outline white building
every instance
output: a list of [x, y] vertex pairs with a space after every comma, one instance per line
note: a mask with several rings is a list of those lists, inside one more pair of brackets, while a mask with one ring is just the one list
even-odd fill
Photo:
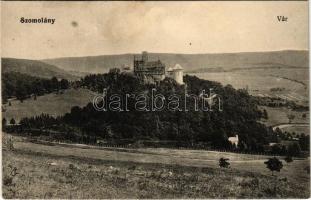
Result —
[[238, 147], [239, 139], [237, 134], [235, 137], [229, 137], [228, 140], [230, 143], [236, 147]]
[[178, 64], [177, 64], [173, 67], [169, 67], [167, 71], [167, 73], [168, 77], [169, 77], [175, 80], [178, 84], [182, 85], [184, 84], [183, 79], [183, 68]]

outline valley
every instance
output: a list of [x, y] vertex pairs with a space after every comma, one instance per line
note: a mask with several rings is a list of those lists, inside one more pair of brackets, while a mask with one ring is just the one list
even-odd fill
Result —
[[[283, 163], [283, 168], [273, 177], [264, 162], [273, 157], [268, 143], [263, 143], [272, 137], [267, 134], [276, 133], [264, 127], [279, 127], [282, 132], [287, 132], [296, 138], [298, 134], [309, 135], [309, 110], [296, 110], [283, 106], [249, 105], [250, 96], [233, 88], [246, 90], [253, 96], [277, 98], [282, 102], [292, 101], [301, 106], [309, 106], [308, 86], [309, 82], [308, 69], [305, 65], [306, 52], [286, 51], [284, 52], [227, 54], [217, 55], [189, 55], [151, 54], [151, 56], [160, 56], [169, 66], [179, 62], [185, 67], [185, 72], [184, 81], [189, 84], [192, 91], [213, 86], [227, 98], [230, 111], [224, 110], [224, 118], [214, 115], [173, 115], [165, 113], [159, 117], [151, 114], [137, 115], [130, 113], [100, 113], [92, 111], [92, 107], [87, 105], [103, 86], [109, 85], [113, 91], [147, 91], [133, 77], [122, 74], [94, 75], [82, 78], [89, 73], [105, 73], [112, 67], [125, 65], [132, 60], [132, 54], [96, 57], [51, 59], [39, 61], [9, 61], [1, 73], [15, 72], [32, 74], [34, 77], [55, 78], [68, 78], [71, 82], [69, 89], [53, 90], [47, 94], [29, 97], [22, 101], [12, 98], [2, 105], [2, 117], [6, 119], [9, 131], [17, 127], [17, 133], [2, 133], [3, 149], [3, 165], [4, 177], [3, 198], [182, 198], [306, 198], [310, 196], [309, 158], [305, 150], [303, 156], [293, 156], [293, 162], [287, 164], [283, 153], [276, 156]], [[228, 151], [219, 141], [225, 143], [236, 127], [242, 128], [237, 133], [252, 147], [243, 153], [234, 153], [231, 145]], [[185, 143], [200, 138], [193, 148], [163, 147], [159, 148], [144, 146], [141, 141], [152, 141], [159, 138], [167, 142], [172, 138]], [[206, 140], [206, 134], [217, 145], [215, 150], [204, 150], [198, 147], [212, 144], [201, 142]], [[124, 138], [136, 141], [125, 147], [116, 145], [117, 140]], [[175, 93], [177, 86], [171, 91], [172, 83], [167, 82], [158, 89]], [[221, 168], [219, 162], [221, 158], [229, 158], [230, 168]], [[215, 66], [213, 72], [195, 71], [204, 65]], [[267, 113], [267, 118], [258, 118], [256, 108]], [[22, 118], [29, 118], [23, 126], [20, 130], [19, 123]], [[31, 118], [45, 113], [47, 117]], [[110, 148], [104, 145], [111, 141]], [[234, 88], [222, 87], [229, 84]], [[219, 140], [215, 139], [220, 136], [226, 136]], [[277, 180], [278, 186], [272, 191]], [[295, 58], [296, 63], [287, 56]], [[12, 118], [17, 124], [11, 124]], [[299, 142], [288, 140], [284, 142]]]

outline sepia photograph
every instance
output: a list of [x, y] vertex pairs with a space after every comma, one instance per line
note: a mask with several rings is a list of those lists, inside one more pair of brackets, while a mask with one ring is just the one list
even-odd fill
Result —
[[2, 178], [1, 193], [3, 199], [306, 199], [310, 198], [309, 34], [309, 1], [93, 1], [1, 1], [1, 110]]

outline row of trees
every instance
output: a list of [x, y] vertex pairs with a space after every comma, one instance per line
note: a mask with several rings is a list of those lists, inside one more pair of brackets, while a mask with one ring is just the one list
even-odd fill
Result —
[[[297, 134], [294, 132], [290, 133], [286, 131], [284, 133], [281, 129], [277, 128], [276, 127], [275, 133], [277, 136], [278, 137], [277, 142], [279, 142], [282, 140], [291, 141], [296, 140], [294, 141], [298, 141], [299, 147], [302, 151], [309, 151], [310, 149], [310, 135], [307, 135], [303, 133], [299, 134]], [[282, 147], [275, 147], [276, 150], [274, 151], [282, 152]]]
[[2, 74], [2, 98], [4, 103], [10, 98], [15, 97], [19, 100], [23, 100], [32, 95], [42, 95], [47, 93], [51, 93], [51, 92], [69, 88], [70, 84], [68, 80], [64, 79], [59, 80], [55, 77], [49, 79], [39, 78], [16, 72], [10, 72]]
[[280, 98], [272, 97], [266, 97], [252, 96], [253, 100], [256, 101], [257, 104], [262, 106], [275, 107], [285, 107], [290, 108], [297, 111], [307, 111], [309, 110], [309, 106], [301, 105], [298, 104], [293, 101], [285, 100]]
[[[183, 98], [185, 90], [184, 86], [177, 85], [175, 81], [171, 79], [163, 80], [158, 86], [141, 84], [136, 77], [123, 74], [108, 73], [108, 74], [91, 75], [87, 76], [77, 83], [81, 87], [85, 87], [97, 92], [101, 92], [108, 88], [108, 94], [119, 94], [123, 97], [127, 94], [133, 94], [137, 95], [143, 93], [150, 96], [152, 89], [156, 88], [156, 93], [162, 94], [166, 96], [174, 94], [181, 96], [181, 104], [187, 103], [189, 111], [172, 111], [165, 109], [161, 111], [149, 112], [141, 112], [133, 109], [135, 102], [130, 100], [127, 104], [131, 112], [117, 112], [109, 110], [104, 112], [100, 112], [95, 109], [92, 103], [82, 108], [76, 106], [71, 109], [71, 111], [63, 116], [55, 118], [48, 115], [44, 115], [22, 119], [20, 123], [24, 130], [55, 130], [59, 132], [63, 132], [64, 138], [74, 141], [89, 143], [94, 143], [98, 140], [149, 140], [174, 141], [181, 145], [190, 146], [197, 145], [201, 146], [208, 145], [214, 148], [231, 150], [236, 148], [228, 141], [228, 137], [239, 135], [239, 141], [238, 150], [245, 151], [262, 152], [266, 151], [265, 147], [270, 142], [279, 142], [279, 138], [284, 135], [282, 132], [275, 134], [272, 130], [257, 122], [260, 118], [267, 118], [267, 111], [257, 109], [256, 101], [244, 90], [235, 90], [232, 86], [228, 85], [224, 87], [218, 83], [200, 79], [196, 77], [185, 75], [184, 80], [187, 85], [187, 93], [192, 94], [199, 95], [202, 90], [208, 91], [212, 87], [214, 92], [222, 97], [223, 107], [223, 111], [216, 110], [207, 112], [193, 110], [194, 104]], [[293, 155], [298, 155], [302, 149], [305, 151], [309, 150], [309, 136], [302, 135], [299, 138], [299, 144], [289, 149], [281, 145], [276, 145], [272, 147], [272, 153], [284, 155], [290, 150]], [[51, 81], [56, 83], [55, 77]], [[57, 135], [61, 140], [63, 136]]]

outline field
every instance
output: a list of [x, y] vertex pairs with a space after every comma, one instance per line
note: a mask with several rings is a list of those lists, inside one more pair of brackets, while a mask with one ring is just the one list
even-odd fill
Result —
[[[268, 119], [267, 120], [263, 120], [263, 123], [267, 125], [268, 126], [273, 126], [277, 125], [282, 124], [279, 128], [284, 132], [286, 131], [291, 133], [293, 132], [301, 134], [302, 133], [309, 135], [310, 129], [308, 125], [309, 123], [309, 112], [307, 112], [293, 111], [283, 107], [279, 108], [275, 108], [263, 106], [259, 107], [263, 110], [264, 109], [266, 110], [268, 115]], [[288, 115], [294, 115], [294, 120], [293, 118], [289, 124], [289, 122]], [[307, 115], [305, 116], [307, 117], [303, 117], [303, 114]]]
[[286, 132], [284, 131], [291, 133], [295, 132], [297, 134], [305, 133], [303, 134], [308, 135], [310, 134], [310, 128], [305, 126], [291, 126], [289, 127], [284, 127], [280, 129], [284, 132]]
[[[294, 101], [296, 103], [302, 105], [309, 105], [309, 96], [308, 89], [309, 81], [308, 68], [267, 68], [265, 69], [245, 69], [229, 72], [221, 72], [197, 73], [191, 74], [207, 80], [217, 81], [224, 85], [231, 84], [233, 87], [238, 89], [247, 88], [250, 94], [255, 96], [280, 98], [284, 100]], [[303, 112], [293, 111], [285, 107], [275, 108], [263, 106], [259, 108], [267, 110], [268, 116], [268, 120], [263, 120], [263, 123], [268, 126], [272, 126], [280, 124], [293, 123], [298, 123], [309, 124], [309, 111]], [[309, 127], [293, 126], [282, 129], [286, 131], [309, 134]], [[288, 115], [295, 115], [294, 119], [289, 122]], [[284, 88], [280, 91], [270, 91], [274, 88]], [[306, 118], [301, 116], [306, 113]]]
[[[290, 110], [290, 109], [282, 107], [278, 108], [279, 107], [273, 107], [261, 106], [259, 107], [263, 110], [264, 108], [267, 112], [268, 116], [268, 120], [266, 121], [265, 122], [266, 125], [271, 126], [279, 124], [282, 124], [289, 123], [288, 115], [292, 115], [296, 116], [291, 121], [291, 123], [305, 123], [305, 124], [309, 123], [309, 112], [307, 111], [303, 112]], [[306, 116], [304, 119], [303, 114], [306, 114]]]
[[55, 117], [70, 112], [72, 106], [86, 106], [90, 101], [91, 103], [95, 94], [89, 90], [85, 89], [68, 89], [63, 92], [63, 94], [59, 94], [53, 93], [41, 96], [38, 96], [36, 102], [33, 98], [24, 100], [23, 104], [20, 101], [16, 100], [11, 101], [11, 106], [5, 103], [3, 107], [5, 110], [5, 112], [2, 112], [2, 117], [6, 118], [8, 121], [12, 118], [18, 121], [25, 117], [29, 117], [39, 115], [42, 113], [49, 114]]
[[[291, 68], [283, 68], [278, 69], [272, 68], [271, 69], [267, 68], [268, 69], [262, 69], [242, 70], [230, 72], [199, 73], [191, 74], [207, 80], [217, 81], [224, 85], [231, 84], [235, 88], [239, 89], [244, 88], [248, 88], [250, 94], [257, 96], [266, 96], [277, 97], [281, 98], [285, 100], [290, 100], [303, 105], [308, 104], [308, 87], [309, 81], [308, 72], [308, 68], [299, 68], [295, 69]], [[285, 88], [285, 90], [281, 92], [272, 92], [269, 90], [273, 88]]]
[[[309, 163], [309, 159], [294, 159], [294, 162], [287, 164], [282, 160], [284, 166], [280, 173], [277, 173], [278, 185], [275, 195], [273, 191], [275, 178], [263, 163], [269, 157], [261, 155], [249, 155], [220, 152], [193, 150], [154, 149], [150, 148], [134, 149], [121, 149], [113, 148], [101, 149], [83, 145], [74, 145], [70, 146], [33, 144], [20, 137], [13, 137], [14, 150], [9, 150], [7, 145], [8, 137], [4, 134], [3, 164], [4, 174], [3, 198], [10, 198], [257, 198], [267, 198], [271, 197], [284, 198], [309, 198], [309, 176], [304, 169]], [[220, 169], [217, 162], [220, 157], [230, 158], [231, 168], [227, 169]]]
[[[308, 123], [309, 125], [309, 112], [307, 111], [303, 112], [297, 111], [293, 111], [287, 108], [281, 107], [280, 108], [274, 107], [276, 108], [264, 106], [260, 106], [261, 110], [265, 109], [266, 110], [268, 115], [268, 119], [266, 120], [262, 120], [262, 121], [265, 125], [270, 126], [280, 125], [279, 128], [284, 132], [286, 131], [292, 133], [292, 132], [299, 133], [299, 134], [304, 133], [305, 135], [309, 135], [310, 129]], [[289, 122], [288, 115], [294, 115], [294, 120], [293, 118], [289, 124]], [[303, 117], [303, 114], [305, 114], [305, 117]]]

